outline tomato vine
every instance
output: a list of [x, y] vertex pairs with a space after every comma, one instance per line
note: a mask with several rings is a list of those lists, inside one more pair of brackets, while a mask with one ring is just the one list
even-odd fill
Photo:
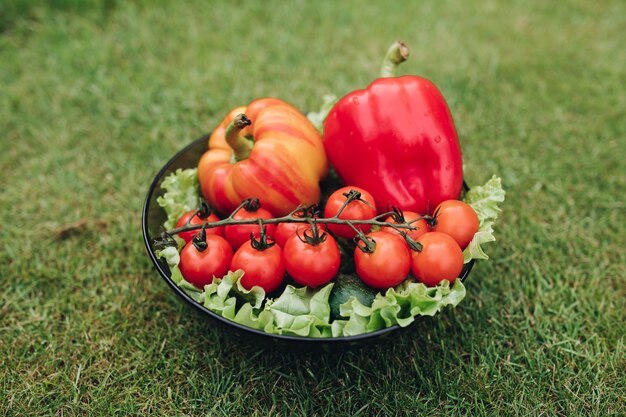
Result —
[[417, 251], [421, 251], [421, 245], [408, 235], [407, 231], [418, 230], [414, 225], [420, 218], [409, 221], [403, 220], [396, 223], [389, 223], [382, 220], [388, 217], [397, 215], [398, 210], [392, 206], [388, 211], [368, 219], [340, 219], [339, 216], [352, 201], [359, 200], [361, 196], [357, 191], [345, 193], [346, 201], [336, 215], [326, 218], [314, 217], [319, 211], [317, 205], [309, 206], [300, 206], [285, 216], [268, 219], [235, 219], [234, 216], [241, 210], [250, 207], [258, 207], [260, 203], [256, 198], [244, 200], [229, 216], [221, 220], [195, 224], [189, 223], [161, 233], [155, 240], [155, 246], [166, 246], [171, 245], [173, 235], [189, 231], [226, 226], [241, 225], [253, 225], [258, 224], [262, 231], [264, 225], [286, 223], [297, 223], [310, 224], [312, 220], [317, 224], [328, 224], [345, 225], [354, 229], [357, 233], [356, 240], [359, 248], [366, 252], [372, 252], [375, 248], [375, 242], [354, 225], [368, 225], [384, 227], [390, 227], [398, 231], [406, 241], [410, 248]]

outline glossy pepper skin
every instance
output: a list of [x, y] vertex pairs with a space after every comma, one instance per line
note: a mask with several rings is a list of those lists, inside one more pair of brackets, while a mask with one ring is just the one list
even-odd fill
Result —
[[[320, 134], [302, 113], [287, 103], [274, 98], [265, 98], [253, 101], [248, 106], [234, 109], [222, 121], [210, 136], [208, 144], [209, 149], [201, 158], [198, 165], [198, 175], [202, 193], [211, 206], [225, 213], [231, 213], [245, 198], [258, 198], [263, 206], [275, 215], [281, 216], [287, 214], [301, 204], [309, 205], [319, 202], [320, 196], [319, 182], [328, 172], [328, 163]], [[237, 116], [244, 113], [251, 125], [239, 129], [229, 130]]]
[[416, 76], [378, 78], [365, 89], [355, 91], [340, 99], [330, 111], [324, 123], [324, 144], [329, 158], [339, 175], [346, 184], [365, 188], [374, 196], [379, 212], [384, 211], [389, 203], [406, 210], [430, 215], [441, 201], [458, 198], [461, 192], [463, 179], [461, 151], [453, 120], [444, 98], [435, 85], [429, 80]]

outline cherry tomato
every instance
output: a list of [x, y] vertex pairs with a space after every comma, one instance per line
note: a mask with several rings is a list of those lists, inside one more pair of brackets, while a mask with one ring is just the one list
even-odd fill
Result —
[[180, 260], [179, 267], [184, 279], [201, 289], [212, 282], [213, 276], [222, 278], [228, 271], [233, 255], [233, 251], [229, 243], [222, 237], [215, 235], [206, 235], [207, 248], [202, 251], [198, 250], [192, 241], [186, 244], [180, 254]]
[[446, 200], [439, 205], [435, 210], [435, 224], [432, 228], [432, 231], [442, 232], [452, 237], [457, 242], [461, 249], [465, 249], [472, 239], [474, 235], [479, 229], [479, 220], [476, 213], [470, 205], [458, 200]]
[[[430, 231], [430, 226], [426, 220], [420, 217], [423, 217], [417, 213], [409, 211], [404, 211], [402, 214], [405, 221], [410, 224], [414, 227], [416, 227], [416, 230], [412, 230], [404, 229], [407, 233], [413, 240], [417, 240], [421, 236], [426, 233]], [[382, 227], [381, 230], [385, 232], [396, 234], [402, 237], [401, 233], [397, 230], [391, 227]], [[394, 224], [398, 223], [394, 217], [395, 216], [389, 216], [385, 221], [385, 222]]]
[[[352, 200], [339, 215], [339, 219], [354, 220], [367, 220], [376, 216], [376, 209], [375, 200], [369, 192], [361, 188], [352, 186], [347, 186], [337, 190], [329, 197], [324, 210], [324, 218], [334, 217], [341, 209], [348, 197], [344, 195], [353, 190], [360, 193], [360, 199]], [[357, 234], [352, 228], [346, 225], [341, 225], [329, 224], [328, 228], [337, 236], [345, 238], [354, 238]], [[355, 225], [357, 229], [361, 230], [365, 233], [371, 229], [371, 225]]]
[[294, 280], [300, 284], [312, 287], [317, 287], [327, 283], [337, 274], [340, 264], [340, 253], [335, 240], [330, 234], [324, 233], [318, 228], [319, 243], [315, 244], [307, 243], [307, 238], [313, 236], [312, 229], [313, 228], [309, 227], [288, 238], [283, 251], [287, 272]]
[[[289, 238], [297, 232], [305, 229], [310, 226], [305, 223], [279, 223], [276, 227], [274, 234], [274, 238], [276, 243], [282, 248], [284, 248], [286, 243]], [[296, 217], [302, 217], [300, 216], [293, 216]]]
[[[237, 225], [225, 226], [224, 233], [225, 237], [235, 250], [239, 248], [244, 243], [250, 240], [251, 234], [258, 239], [260, 235], [260, 229], [258, 224], [252, 224], [248, 225]], [[269, 211], [259, 206], [255, 211], [249, 211], [244, 208], [240, 209], [232, 218], [236, 220], [251, 219], [270, 219], [274, 217]], [[273, 237], [276, 226], [275, 224], [266, 224], [266, 233], [268, 237]]]
[[439, 232], [431, 232], [425, 234], [418, 239], [418, 242], [422, 244], [422, 249], [420, 253], [416, 251], [412, 253], [412, 260], [411, 264], [413, 273], [418, 280], [428, 286], [435, 286], [445, 279], [451, 283], [454, 282], [461, 272], [463, 267], [463, 254], [457, 242], [449, 235]]
[[381, 231], [369, 233], [367, 236], [375, 242], [375, 247], [373, 253], [366, 253], [358, 247], [355, 250], [354, 257], [356, 268], [356, 273], [366, 285], [378, 289], [386, 289], [397, 285], [404, 281], [409, 272], [411, 264], [411, 256], [407, 245], [403, 238], [397, 235]]
[[244, 275], [241, 279], [241, 283], [243, 287], [249, 290], [255, 286], [259, 286], [264, 289], [266, 293], [270, 293], [277, 289], [283, 281], [286, 269], [281, 248], [275, 244], [269, 247], [259, 248], [253, 246], [253, 240], [244, 243], [235, 253], [230, 264], [230, 270], [234, 271], [240, 269], [244, 271]]
[[[183, 214], [178, 221], [175, 228], [181, 227], [186, 225], [189, 220], [190, 225], [202, 224], [206, 222], [215, 222], [220, 220], [215, 214], [211, 214], [207, 217], [202, 218], [197, 212], [196, 210], [192, 210]], [[195, 234], [199, 232], [199, 229], [179, 233], [178, 236], [186, 242], [190, 242]], [[224, 229], [223, 225], [218, 227], [210, 228], [205, 229], [207, 234], [212, 234], [224, 237]]]

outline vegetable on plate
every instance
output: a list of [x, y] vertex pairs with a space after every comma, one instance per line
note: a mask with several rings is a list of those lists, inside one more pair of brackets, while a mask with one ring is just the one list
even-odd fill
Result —
[[253, 101], [246, 107], [239, 107], [228, 113], [211, 135], [208, 142], [208, 149], [200, 159], [197, 172], [202, 193], [211, 206], [224, 213], [231, 213], [244, 199], [258, 198], [266, 209], [276, 215], [285, 215], [301, 204], [308, 205], [319, 202], [320, 196], [319, 182], [327, 175], [328, 163], [319, 132], [301, 112], [286, 102], [273, 98], [264, 98]]
[[429, 286], [435, 286], [444, 280], [454, 282], [463, 269], [463, 254], [457, 242], [450, 236], [444, 233], [438, 232], [430, 232], [421, 236], [417, 241], [421, 246], [421, 250], [413, 253], [411, 265], [412, 271], [417, 280]]
[[[261, 227], [258, 223], [258, 220], [269, 219], [274, 217], [269, 211], [262, 207], [258, 199], [253, 198], [244, 200], [239, 209], [234, 212], [230, 218], [235, 221], [246, 220], [256, 220], [253, 224], [237, 224], [229, 225], [224, 227], [224, 236], [235, 250], [252, 238], [261, 238]], [[275, 224], [266, 224], [264, 232], [265, 236], [273, 237], [276, 226]]]
[[241, 283], [243, 287], [249, 290], [256, 286], [261, 287], [266, 293], [270, 293], [279, 288], [283, 281], [285, 276], [285, 263], [281, 248], [273, 242], [268, 242], [266, 233], [261, 233], [259, 239], [253, 237], [247, 242], [240, 246], [235, 253], [230, 264], [230, 270], [235, 271], [242, 270], [244, 273], [241, 279]]
[[203, 288], [206, 285], [210, 284], [215, 276], [219, 277], [224, 275], [228, 272], [233, 254], [233, 250], [227, 241], [223, 238], [214, 234], [206, 234], [204, 227], [200, 232], [196, 234], [192, 240], [185, 245], [180, 254], [180, 271], [187, 281], [199, 288]]
[[[347, 186], [334, 191], [329, 197], [325, 205], [324, 216], [328, 218], [337, 216], [339, 219], [350, 220], [366, 220], [376, 216], [376, 209], [374, 199], [370, 193], [362, 188], [351, 186]], [[352, 238], [356, 236], [359, 231], [368, 232], [372, 226], [366, 225], [355, 225], [357, 230], [347, 225], [330, 224], [329, 229], [337, 236], [345, 238]]]
[[290, 237], [287, 241], [284, 248], [284, 255], [288, 273], [297, 283], [311, 287], [318, 287], [327, 283], [334, 278], [339, 269], [340, 263], [340, 254], [339, 249], [335, 240], [326, 230], [322, 230], [319, 226], [315, 225], [312, 227], [306, 227], [300, 230]]
[[456, 200], [446, 200], [439, 205], [435, 210], [433, 217], [428, 219], [432, 231], [441, 232], [451, 236], [457, 242], [461, 249], [465, 249], [479, 229], [479, 220], [477, 215], [470, 205], [462, 201]]
[[385, 290], [389, 288], [394, 287], [404, 281], [407, 277], [411, 264], [411, 255], [408, 247], [403, 238], [397, 235], [381, 231], [368, 233], [362, 244], [358, 244], [354, 254], [354, 259], [356, 266], [356, 273], [366, 285], [376, 289]]
[[325, 149], [332, 164], [345, 184], [366, 188], [374, 196], [379, 212], [390, 204], [405, 210], [431, 215], [437, 205], [446, 200], [459, 198], [463, 181], [462, 158], [457, 132], [450, 112], [442, 94], [432, 82], [422, 77], [414, 76], [392, 77], [395, 66], [407, 58], [409, 52], [403, 44], [397, 42], [389, 51], [383, 69], [383, 77], [374, 81], [365, 89], [354, 91], [341, 98], [330, 110], [323, 124]]

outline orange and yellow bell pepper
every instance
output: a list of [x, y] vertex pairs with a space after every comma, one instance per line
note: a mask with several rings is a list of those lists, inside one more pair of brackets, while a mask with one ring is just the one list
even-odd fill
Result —
[[309, 205], [319, 202], [320, 196], [319, 183], [328, 172], [328, 163], [320, 133], [306, 117], [292, 105], [275, 98], [264, 98], [253, 101], [246, 107], [240, 107], [230, 111], [209, 137], [208, 148], [198, 163], [198, 175], [202, 193], [211, 206], [225, 213], [232, 212], [245, 198], [258, 198], [263, 206], [277, 216], [285, 215], [302, 204]]

